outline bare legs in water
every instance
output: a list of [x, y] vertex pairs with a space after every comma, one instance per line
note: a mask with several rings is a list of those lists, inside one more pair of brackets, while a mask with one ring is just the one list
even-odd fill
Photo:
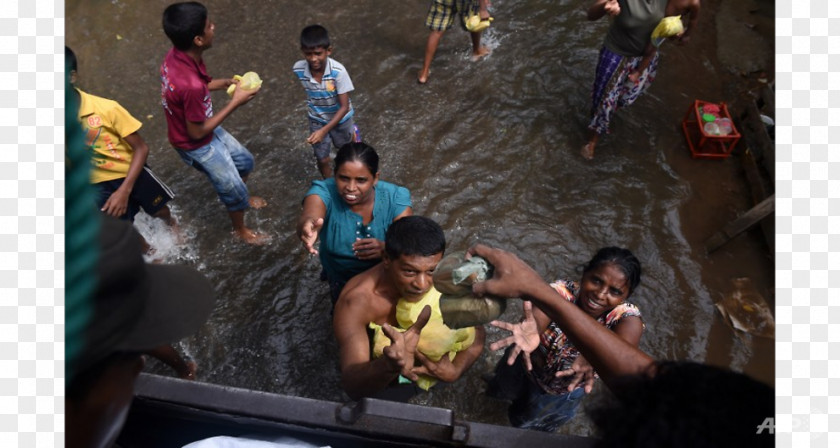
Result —
[[[233, 228], [233, 233], [238, 237], [248, 244], [259, 245], [267, 243], [270, 239], [268, 235], [251, 229], [245, 226], [244, 218], [245, 210], [240, 210], [236, 211], [228, 211]], [[267, 202], [262, 198], [258, 196], [249, 196], [249, 204], [250, 208], [257, 210], [266, 206]], [[243, 182], [247, 182], [247, 176], [242, 178]]]
[[[425, 84], [428, 80], [430, 73], [430, 68], [431, 64], [444, 32], [440, 31], [432, 30], [429, 35], [426, 46], [423, 68], [418, 72], [417, 81], [420, 84]], [[474, 33], [470, 33], [472, 44], [472, 53], [471, 60], [474, 62], [489, 54], [490, 50], [486, 47], [481, 45], [481, 31]]]

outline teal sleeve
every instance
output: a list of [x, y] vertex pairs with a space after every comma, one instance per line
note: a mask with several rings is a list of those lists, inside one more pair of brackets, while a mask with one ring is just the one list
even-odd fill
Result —
[[395, 210], [394, 218], [404, 212], [406, 208], [411, 207], [413, 202], [411, 200], [410, 191], [406, 188], [398, 185], [394, 194], [394, 212]]
[[330, 211], [332, 203], [332, 193], [333, 189], [330, 184], [334, 184], [334, 179], [329, 179], [325, 180], [314, 180], [303, 198], [313, 195], [318, 195], [322, 200], [325, 205], [328, 213]]

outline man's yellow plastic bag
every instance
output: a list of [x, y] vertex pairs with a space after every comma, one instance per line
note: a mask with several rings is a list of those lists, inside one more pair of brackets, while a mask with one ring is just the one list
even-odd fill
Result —
[[[439, 306], [440, 293], [433, 288], [420, 300], [414, 303], [399, 299], [396, 310], [396, 315], [399, 327], [393, 327], [400, 331], [404, 331], [414, 323], [422, 310], [427, 305], [431, 305], [432, 311], [429, 321], [421, 331], [417, 349], [431, 360], [437, 362], [446, 354], [452, 361], [457, 353], [470, 347], [475, 340], [475, 328], [471, 327], [454, 330], [444, 324]], [[391, 340], [385, 335], [380, 326], [371, 322], [368, 327], [374, 330], [372, 349], [373, 359], [381, 356], [384, 348], [391, 344]], [[437, 379], [421, 374], [416, 384], [423, 390], [427, 390], [437, 383]]]

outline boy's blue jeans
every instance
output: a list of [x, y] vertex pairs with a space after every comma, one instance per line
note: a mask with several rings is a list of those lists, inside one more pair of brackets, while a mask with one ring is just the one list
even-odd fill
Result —
[[247, 176], [254, 168], [254, 156], [229, 133], [220, 126], [215, 128], [212, 140], [205, 146], [189, 151], [176, 148], [176, 150], [184, 162], [202, 172], [207, 176], [217, 193], [221, 201], [230, 212], [249, 209], [249, 194], [246, 186], [242, 178]]

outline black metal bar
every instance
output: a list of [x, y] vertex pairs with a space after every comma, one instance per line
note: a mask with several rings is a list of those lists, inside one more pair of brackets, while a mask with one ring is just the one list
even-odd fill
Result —
[[135, 389], [135, 401], [119, 440], [120, 447], [180, 447], [189, 442], [216, 435], [238, 436], [252, 434], [294, 437], [314, 444], [347, 447], [430, 447], [487, 447], [546, 446], [576, 448], [592, 447], [595, 439], [530, 431], [510, 427], [455, 420], [452, 410], [370, 399], [345, 404], [182, 380], [143, 373], [138, 380]]

